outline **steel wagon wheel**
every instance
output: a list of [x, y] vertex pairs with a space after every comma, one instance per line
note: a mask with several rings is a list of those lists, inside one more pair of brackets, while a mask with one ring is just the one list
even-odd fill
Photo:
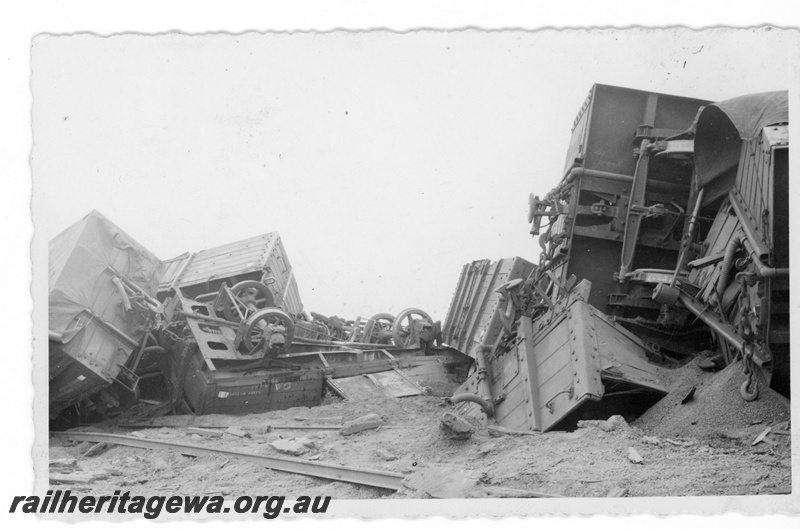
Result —
[[389, 343], [392, 338], [392, 330], [395, 319], [393, 315], [386, 313], [379, 313], [372, 316], [367, 324], [371, 326], [368, 330], [368, 334], [364, 337], [364, 341], [368, 343], [385, 344]]
[[273, 294], [266, 285], [258, 281], [248, 280], [236, 284], [230, 290], [231, 297], [226, 291], [222, 304], [222, 309], [225, 317], [228, 321], [237, 322], [246, 320], [254, 313], [261, 309], [275, 306]]
[[273, 332], [281, 332], [284, 336], [283, 348], [290, 346], [294, 336], [295, 328], [293, 320], [288, 314], [277, 308], [266, 308], [256, 312], [249, 317], [243, 325], [241, 343], [246, 351], [246, 354], [254, 354], [262, 345], [265, 340], [268, 340]]
[[392, 338], [395, 345], [400, 348], [411, 348], [419, 344], [411, 344], [414, 334], [414, 326], [418, 325], [425, 319], [429, 324], [433, 324], [430, 318], [425, 312], [415, 308], [409, 308], [399, 313], [394, 320], [392, 332]]

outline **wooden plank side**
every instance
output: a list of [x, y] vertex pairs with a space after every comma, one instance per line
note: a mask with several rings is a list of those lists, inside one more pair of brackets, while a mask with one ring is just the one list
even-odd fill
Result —
[[571, 363], [569, 353], [559, 357], [559, 362], [554, 364], [555, 369], [550, 377], [543, 381], [540, 379], [538, 386], [541, 406], [543, 406], [557, 393], [570, 388], [573, 386], [574, 374]]
[[[571, 349], [569, 342], [565, 342], [553, 350], [546, 350], [548, 357], [544, 363], [536, 366], [539, 386], [548, 383], [552, 377], [556, 376], [559, 371], [566, 365], [570, 365]], [[537, 346], [537, 355], [541, 352], [546, 352], [543, 347]]]
[[238, 380], [228, 380], [205, 386], [205, 413], [228, 413], [237, 414], [271, 410], [303, 405], [309, 406], [318, 404], [321, 397], [324, 378], [321, 374], [308, 372], [298, 378], [298, 375], [268, 377], [254, 376], [242, 378]]
[[[535, 343], [536, 353], [536, 360], [537, 368], [541, 371], [545, 363], [548, 362], [551, 356], [555, 355], [560, 348], [567, 346], [570, 339], [570, 329], [565, 319], [561, 319], [561, 321], [555, 325], [539, 340]], [[540, 371], [540, 377], [543, 375]]]
[[290, 281], [290, 285], [283, 298], [283, 310], [284, 310], [293, 314], [297, 314], [302, 312], [304, 307], [300, 298], [299, 291], [295, 278], [293, 276]]
[[753, 158], [750, 143], [743, 143], [741, 150], [740, 159], [736, 177], [737, 187], [744, 198], [746, 203], [750, 203], [752, 199], [754, 189], [753, 188], [754, 183], [751, 177], [752, 171]]
[[534, 335], [533, 324], [530, 318], [523, 316], [519, 321], [520, 342], [515, 351], [518, 356], [521, 371], [523, 375], [520, 387], [526, 402], [526, 428], [542, 431], [538, 382], [539, 378], [536, 363], [536, 349], [534, 343]]
[[482, 282], [485, 272], [490, 266], [489, 260], [481, 260], [465, 266], [464, 283], [460, 285], [461, 289], [459, 303], [454, 307], [450, 327], [450, 333], [446, 338], [454, 348], [466, 354], [470, 354], [469, 347], [474, 322], [482, 288]]
[[[242, 269], [252, 261], [254, 265], [247, 270], [261, 270], [272, 252], [278, 238], [276, 233], [275, 237], [266, 239], [262, 236], [247, 240], [234, 243], [213, 249], [201, 251], [195, 256], [187, 267], [180, 282], [180, 286], [189, 286], [199, 281], [205, 281], [211, 274], [222, 278], [226, 275], [239, 275], [230, 271]], [[246, 241], [254, 241], [248, 245]]]
[[[497, 284], [497, 279], [503, 263], [499, 261], [491, 264], [481, 276], [478, 283], [478, 287], [471, 302], [470, 319], [467, 323], [468, 335], [462, 342], [464, 348], [463, 353], [473, 356], [473, 350], [474, 345], [483, 341], [480, 337], [481, 331], [485, 330], [487, 326], [487, 318], [491, 318], [496, 310], [498, 294], [493, 295], [492, 286]], [[492, 330], [487, 330], [486, 335], [491, 335], [496, 334], [497, 329]]]
[[212, 257], [232, 252], [244, 251], [253, 248], [261, 250], [268, 247], [277, 236], [276, 232], [269, 233], [260, 235], [239, 241], [237, 241], [197, 252], [197, 256], [204, 258]]
[[445, 324], [444, 339], [453, 347], [466, 354], [473, 356], [473, 350], [476, 344], [486, 344], [493, 345], [502, 330], [502, 323], [500, 317], [501, 294], [496, 292], [497, 288], [511, 279], [528, 276], [533, 265], [521, 258], [505, 258], [492, 263], [487, 260], [473, 262], [465, 266], [462, 271], [454, 300], [451, 304]]
[[267, 256], [265, 247], [247, 247], [230, 251], [211, 254], [202, 252], [198, 253], [187, 267], [187, 271], [194, 273], [197, 269], [227, 263], [247, 261], [253, 261], [255, 265], [260, 267]]
[[[760, 177], [764, 163], [764, 155], [759, 145], [755, 142], [751, 142], [754, 146], [754, 155], [751, 172], [749, 177], [753, 182], [753, 192], [751, 202], [747, 205], [751, 210], [754, 219], [761, 219], [764, 201], [764, 196], [762, 186], [764, 182]], [[756, 228], [761, 234], [761, 228], [760, 221], [756, 221]]]
[[[717, 217], [723, 219], [722, 224], [716, 237], [709, 240], [709, 247], [704, 256], [715, 255], [724, 252], [739, 225], [739, 222], [735, 215], [727, 214]], [[722, 264], [721, 262], [713, 266], [707, 267], [701, 272], [700, 279], [702, 283], [703, 290], [701, 294], [702, 299], [707, 303], [713, 297]]]
[[[541, 419], [541, 425], [542, 431], [545, 431], [554, 425], [573, 409], [575, 403], [570, 396], [570, 391], [573, 386], [573, 372], [568, 360], [559, 371], [544, 384], [539, 386], [539, 412]], [[549, 403], [552, 407], [547, 407]]]
[[513, 383], [506, 387], [504, 392], [506, 396], [504, 400], [496, 406], [496, 419], [499, 424], [506, 428], [527, 430], [531, 429], [532, 425], [529, 421], [528, 411], [530, 406], [526, 400], [528, 397], [522, 377], [517, 377]]
[[474, 263], [469, 263], [462, 266], [455, 293], [450, 303], [443, 327], [443, 340], [447, 343], [453, 342], [458, 340], [460, 329], [458, 320], [463, 313], [464, 308], [464, 298], [470, 290], [468, 288], [473, 273]]
[[248, 255], [234, 256], [227, 259], [223, 258], [199, 262], [194, 260], [185, 272], [181, 284], [194, 280], [200, 277], [205, 278], [213, 275], [219, 277], [225, 277], [229, 275], [236, 275], [242, 272], [255, 270], [259, 270], [263, 268], [260, 262], [260, 254], [254, 256]]

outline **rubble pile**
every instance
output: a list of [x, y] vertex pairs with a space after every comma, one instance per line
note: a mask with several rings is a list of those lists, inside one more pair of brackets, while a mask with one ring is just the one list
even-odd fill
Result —
[[[758, 400], [744, 403], [739, 396], [739, 388], [744, 379], [740, 364], [735, 362], [716, 374], [703, 374], [696, 378], [685, 379], [669, 394], [634, 422], [636, 426], [653, 435], [668, 437], [689, 437], [707, 440], [753, 440], [765, 427], [790, 419], [790, 401], [767, 387]], [[690, 399], [684, 399], [693, 387], [694, 392]]]

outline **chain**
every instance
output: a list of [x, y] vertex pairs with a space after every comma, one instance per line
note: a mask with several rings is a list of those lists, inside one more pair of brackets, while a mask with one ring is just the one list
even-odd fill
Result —
[[753, 360], [753, 343], [748, 343], [744, 345], [743, 364], [743, 371], [745, 375], [745, 381], [740, 388], [740, 393], [743, 399], [747, 401], [752, 401], [756, 399], [759, 393], [758, 380], [756, 376], [756, 366]]
[[750, 308], [750, 302], [747, 287], [746, 275], [740, 275], [740, 282], [739, 307], [737, 317], [738, 321], [737, 325], [737, 329], [744, 340], [743, 353], [743, 372], [745, 376], [745, 381], [740, 388], [740, 393], [743, 399], [747, 401], [754, 401], [758, 396], [759, 391], [758, 384], [758, 380], [756, 376], [756, 365], [753, 359], [754, 353], [754, 341], [755, 333], [752, 327], [752, 324], [748, 316]]

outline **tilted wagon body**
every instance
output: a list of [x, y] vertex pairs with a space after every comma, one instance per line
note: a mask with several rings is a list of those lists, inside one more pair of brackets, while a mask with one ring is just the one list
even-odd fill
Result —
[[114, 407], [126, 390], [117, 384], [117, 392], [112, 386], [146, 330], [151, 313], [143, 304], [147, 296], [155, 297], [163, 265], [157, 258], [97, 211], [94, 211], [53, 239], [49, 244], [49, 393], [51, 418], [70, 405], [88, 397], [95, 397], [94, 402], [99, 407]]
[[452, 399], [465, 414], [493, 416], [504, 426], [545, 431], [589, 412], [611, 415], [620, 396], [629, 410], [653, 402], [667, 390], [666, 371], [704, 353], [717, 367], [741, 360], [744, 367], [742, 398], [757, 399], [759, 382], [788, 395], [788, 245], [788, 113], [786, 92], [757, 94], [715, 104], [700, 100], [595, 84], [574, 123], [565, 172], [560, 184], [543, 198], [530, 195], [529, 223], [541, 246], [540, 262], [508, 276], [509, 282], [495, 286], [494, 275], [513, 261], [479, 262], [465, 265], [444, 328], [444, 339], [475, 359], [475, 371]]

